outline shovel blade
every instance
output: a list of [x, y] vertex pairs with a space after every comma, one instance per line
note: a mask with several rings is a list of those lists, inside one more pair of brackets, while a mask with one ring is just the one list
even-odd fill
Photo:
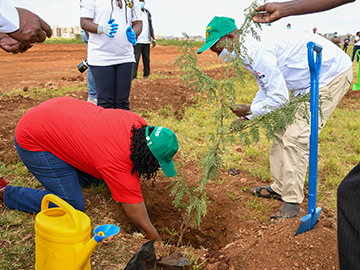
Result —
[[321, 207], [317, 207], [313, 212], [313, 213], [308, 214], [300, 219], [301, 223], [295, 235], [296, 236], [299, 234], [312, 230], [317, 222], [319, 217], [322, 210], [322, 208]]

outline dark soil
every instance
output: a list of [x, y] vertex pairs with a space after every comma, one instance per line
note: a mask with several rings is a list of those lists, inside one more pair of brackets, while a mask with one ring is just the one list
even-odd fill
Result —
[[[281, 206], [282, 202], [253, 197], [249, 191], [249, 187], [267, 184], [260, 179], [250, 176], [247, 171], [241, 171], [238, 176], [229, 175], [226, 169], [221, 175], [220, 183], [209, 183], [206, 191], [210, 201], [207, 214], [203, 219], [199, 227], [191, 226], [186, 233], [182, 244], [194, 247], [193, 256], [198, 259], [198, 263], [204, 261], [203, 269], [339, 269], [337, 246], [336, 213], [324, 208], [317, 225], [309, 232], [294, 236], [300, 224], [299, 218], [295, 218], [270, 225], [268, 217]], [[30, 98], [28, 92], [37, 87], [55, 90], [64, 86], [86, 84], [85, 75], [77, 72], [76, 65], [86, 58], [86, 45], [49, 45], [43, 44], [36, 46], [24, 54], [14, 55], [0, 52], [2, 70], [0, 74], [0, 115], [0, 160], [5, 163], [11, 163], [18, 159], [14, 146], [13, 138], [17, 122], [25, 111], [52, 97], [52, 95]], [[169, 105], [176, 119], [181, 119], [188, 105], [193, 103], [195, 94], [184, 85], [179, 77], [180, 72], [174, 69], [173, 64], [178, 52], [177, 48], [157, 46], [151, 53], [151, 62], [152, 74], [164, 74], [170, 77], [166, 79], [154, 79], [133, 83], [130, 100], [132, 110], [138, 111], [145, 110], [157, 111]], [[176, 243], [179, 236], [168, 231], [179, 233], [181, 223], [185, 214], [185, 210], [180, 211], [171, 205], [173, 198], [169, 196], [171, 179], [159, 176], [153, 188], [150, 182], [142, 181], [142, 188], [145, 201], [151, 220], [162, 236], [164, 243]], [[84, 189], [86, 201], [86, 213], [92, 218], [100, 219], [107, 217], [113, 218], [124, 227], [120, 237], [124, 242], [135, 229], [124, 214], [120, 204], [108, 199], [110, 195], [107, 191], [100, 194]], [[202, 170], [192, 164], [184, 164], [182, 170], [187, 183], [196, 183]], [[349, 91], [339, 106], [354, 107], [359, 102], [360, 92]], [[217, 58], [209, 52], [199, 57], [200, 65], [221, 64]], [[166, 246], [157, 246], [158, 257], [174, 252], [178, 248]], [[78, 91], [65, 94], [83, 100], [87, 98], [87, 91]], [[221, 71], [221, 67], [206, 72], [211, 76], [216, 76]], [[133, 243], [132, 250], [136, 251], [145, 240]], [[23, 89], [20, 95], [11, 94], [15, 88]], [[307, 210], [307, 198], [301, 207]], [[11, 175], [8, 180], [12, 182]]]

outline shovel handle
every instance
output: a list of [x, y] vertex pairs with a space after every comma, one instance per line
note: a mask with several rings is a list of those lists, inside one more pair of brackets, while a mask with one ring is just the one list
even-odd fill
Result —
[[[311, 85], [310, 96], [310, 107], [311, 117], [310, 138], [309, 161], [309, 183], [308, 214], [312, 214], [316, 208], [317, 184], [317, 168], [318, 146], [318, 130], [319, 102], [319, 75], [321, 64], [322, 56], [321, 54], [322, 50], [322, 46], [314, 43], [315, 42], [310, 42], [307, 44], [308, 50], [308, 60], [310, 71], [311, 80], [310, 81]], [[315, 58], [314, 53], [316, 53], [316, 62], [314, 58]]]

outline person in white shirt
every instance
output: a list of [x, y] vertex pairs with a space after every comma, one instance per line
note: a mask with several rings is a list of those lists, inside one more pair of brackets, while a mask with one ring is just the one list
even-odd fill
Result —
[[88, 51], [88, 62], [92, 72], [97, 93], [97, 105], [106, 108], [110, 108], [130, 110], [129, 98], [131, 86], [133, 65], [135, 61], [133, 45], [136, 45], [136, 37], [142, 32], [142, 23], [139, 0], [82, 0], [80, 4], [80, 17], [81, 26], [84, 30], [89, 32]]
[[359, 62], [359, 55], [357, 55], [357, 51], [360, 50], [360, 32], [357, 32], [354, 40], [354, 44], [352, 57], [352, 61], [354, 61], [355, 57], [356, 54], [357, 56], [357, 62]]
[[142, 56], [143, 64], [143, 76], [146, 80], [150, 74], [150, 49], [151, 37], [152, 39], [152, 47], [156, 47], [156, 42], [155, 38], [154, 31], [152, 24], [152, 19], [151, 14], [149, 10], [145, 9], [145, 0], [140, 0], [141, 11], [143, 24], [143, 30], [137, 39], [137, 43], [134, 49], [135, 53], [135, 57], [136, 63], [135, 61], [133, 72], [133, 80], [137, 78], [137, 72], [140, 59], [140, 56]]
[[[236, 120], [237, 124], [268, 112], [273, 108], [277, 108], [283, 105], [284, 100], [289, 100], [289, 91], [294, 91], [295, 95], [310, 92], [310, 75], [307, 58], [307, 42], [312, 41], [323, 46], [322, 63], [319, 76], [319, 94], [323, 96], [330, 96], [332, 100], [324, 100], [321, 106], [323, 114], [323, 119], [319, 121], [319, 133], [339, 102], [348, 90], [353, 78], [352, 63], [349, 56], [338, 47], [323, 37], [310, 33], [265, 27], [257, 32], [262, 40], [258, 41], [250, 36], [245, 37], [245, 45], [249, 58], [245, 58], [245, 66], [254, 76], [260, 89], [257, 93], [251, 105], [237, 104], [233, 112], [240, 118]], [[276, 138], [272, 144], [270, 152], [270, 166], [271, 176], [274, 181], [271, 185], [252, 188], [251, 193], [260, 197], [273, 198], [283, 201], [283, 205], [276, 214], [271, 215], [272, 220], [276, 221], [283, 217], [287, 218], [298, 216], [300, 212], [300, 205], [304, 198], [303, 188], [307, 171], [309, 152], [309, 143], [310, 125], [302, 115], [297, 115], [295, 123], [287, 127], [286, 131], [280, 134], [276, 134]], [[206, 43], [197, 53], [201, 53], [209, 48], [225, 61], [229, 61], [236, 56], [233, 45], [241, 38], [233, 19], [224, 17], [216, 17], [207, 25]], [[232, 45], [224, 45], [232, 40]]]
[[5, 51], [14, 53], [23, 52], [30, 48], [35, 43], [40, 43], [45, 41], [46, 37], [51, 37], [52, 31], [50, 26], [43, 20], [40, 17], [26, 9], [16, 8], [5, 0], [0, 0], [0, 47]]

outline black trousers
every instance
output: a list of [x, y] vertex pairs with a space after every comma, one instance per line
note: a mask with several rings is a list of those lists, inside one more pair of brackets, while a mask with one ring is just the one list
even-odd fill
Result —
[[357, 56], [357, 62], [359, 62], [359, 56], [357, 54], [357, 50], [360, 50], [360, 45], [354, 45], [352, 57], [352, 61], [354, 61], [355, 56]]
[[340, 266], [340, 270], [356, 270], [360, 269], [360, 163], [355, 166], [343, 180], [339, 186], [337, 192], [338, 233], [338, 246]]
[[126, 63], [108, 66], [97, 66], [91, 65], [91, 69], [93, 76], [95, 84], [95, 88], [97, 93], [97, 106], [100, 106], [104, 108], [110, 108], [119, 109], [130, 110], [129, 104], [130, 106], [129, 97], [131, 88], [133, 65], [135, 64], [132, 62]]
[[137, 43], [135, 47], [134, 48], [135, 59], [136, 61], [134, 65], [133, 71], [133, 75], [132, 79], [137, 78], [137, 72], [140, 59], [140, 56], [142, 56], [143, 64], [144, 68], [143, 73], [143, 77], [148, 77], [150, 73], [150, 44], [145, 44]]

